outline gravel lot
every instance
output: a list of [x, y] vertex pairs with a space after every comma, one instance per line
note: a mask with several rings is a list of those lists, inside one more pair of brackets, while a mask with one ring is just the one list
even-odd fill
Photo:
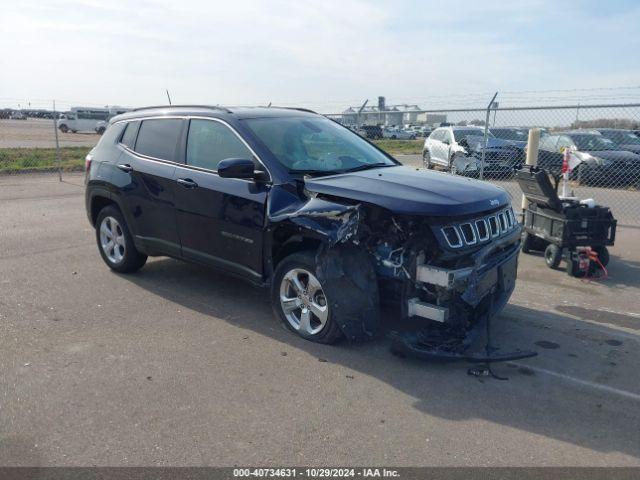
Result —
[[505, 347], [536, 348], [538, 358], [495, 367], [508, 381], [469, 377], [466, 364], [434, 364], [392, 357], [385, 338], [360, 345], [321, 346], [304, 341], [283, 330], [272, 316], [267, 293], [214, 272], [166, 258], [154, 258], [138, 273], [126, 276], [110, 273], [100, 258], [84, 212], [82, 177], [68, 175], [64, 184], [45, 174], [0, 178], [0, 370], [0, 465], [389, 465], [538, 465], [640, 465], [640, 391], [639, 354], [640, 229], [620, 229], [610, 266], [611, 279], [590, 284], [547, 269], [541, 257], [522, 255], [517, 291], [496, 325], [496, 342]]
[[[53, 120], [41, 119], [13, 120], [0, 119], [0, 148], [14, 148], [27, 147], [36, 148], [55, 148], [55, 136]], [[79, 146], [94, 146], [100, 138], [96, 133], [63, 133], [58, 131], [60, 146], [66, 147]]]

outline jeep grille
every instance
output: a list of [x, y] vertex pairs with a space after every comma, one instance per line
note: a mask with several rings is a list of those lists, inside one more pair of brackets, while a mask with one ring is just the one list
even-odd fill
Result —
[[455, 249], [487, 242], [491, 239], [502, 235], [512, 230], [517, 224], [512, 208], [507, 208], [476, 219], [463, 221], [459, 223], [451, 224], [441, 227], [440, 229], [445, 240], [449, 247]]

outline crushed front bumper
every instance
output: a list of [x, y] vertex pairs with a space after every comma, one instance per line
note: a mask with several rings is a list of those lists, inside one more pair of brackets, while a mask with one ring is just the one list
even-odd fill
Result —
[[[430, 325], [416, 332], [393, 333], [393, 352], [424, 358], [446, 360], [466, 360], [474, 362], [491, 362], [513, 360], [534, 356], [536, 352], [524, 351], [517, 351], [509, 353], [493, 353], [489, 340], [484, 354], [472, 354], [466, 353], [479, 332], [485, 329], [490, 336], [489, 324], [492, 318], [502, 310], [508, 301], [515, 287], [521, 228], [517, 227], [508, 235], [486, 246], [472, 255], [473, 266], [454, 270], [425, 265], [418, 265], [416, 271], [416, 282], [428, 284], [430, 287], [448, 291], [455, 300], [439, 305], [422, 301], [418, 298], [409, 298], [407, 308], [409, 316], [420, 317], [431, 320]], [[471, 328], [461, 331], [454, 317], [455, 313], [452, 302], [461, 302], [475, 313]]]

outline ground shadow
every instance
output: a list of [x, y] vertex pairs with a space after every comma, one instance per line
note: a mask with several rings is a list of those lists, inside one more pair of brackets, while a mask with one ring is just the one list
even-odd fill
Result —
[[[156, 259], [136, 274], [121, 277], [144, 289], [184, 307], [228, 322], [240, 328], [272, 338], [286, 345], [286, 349], [301, 349], [322, 361], [342, 365], [383, 382], [413, 397], [417, 409], [426, 414], [450, 420], [480, 419], [603, 452], [622, 452], [640, 459], [640, 444], [636, 435], [640, 428], [636, 402], [620, 405], [621, 400], [605, 398], [597, 403], [574, 385], [567, 385], [556, 379], [543, 377], [524, 367], [502, 365], [495, 368], [512, 379], [503, 382], [466, 376], [467, 364], [438, 364], [394, 357], [388, 350], [389, 342], [383, 337], [363, 344], [330, 346], [320, 345], [302, 340], [279, 326], [272, 313], [267, 292], [230, 277], [170, 259]], [[517, 307], [506, 314], [534, 318], [540, 313], [524, 307]], [[497, 343], [515, 329], [520, 328], [515, 322], [498, 329]], [[559, 323], [580, 321], [560, 314], [551, 314], [548, 320]], [[534, 347], [533, 343], [538, 337], [520, 338], [523, 347]], [[554, 339], [554, 331], [546, 330], [544, 338], [551, 344]], [[571, 375], [571, 364], [562, 368]], [[561, 354], [572, 361], [570, 352]]]

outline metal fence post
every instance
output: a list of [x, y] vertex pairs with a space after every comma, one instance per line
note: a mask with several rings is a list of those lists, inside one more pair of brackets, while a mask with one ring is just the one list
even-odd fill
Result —
[[57, 124], [55, 100], [53, 102], [53, 122], [55, 138], [56, 152], [56, 160], [59, 180], [61, 183], [62, 181], [61, 160], [59, 142]]
[[498, 94], [498, 92], [496, 92], [487, 107], [486, 114], [484, 129], [484, 133], [483, 148], [481, 154], [480, 179], [483, 179], [484, 175], [485, 156], [485, 152], [487, 147], [488, 139], [488, 126], [490, 119], [490, 111]]

